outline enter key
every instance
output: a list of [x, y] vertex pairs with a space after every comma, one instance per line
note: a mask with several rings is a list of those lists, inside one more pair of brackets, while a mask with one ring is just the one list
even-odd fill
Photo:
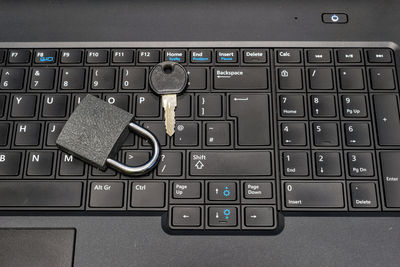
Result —
[[270, 145], [270, 107], [268, 94], [235, 94], [230, 96], [230, 116], [237, 118], [237, 124], [236, 128], [237, 134], [237, 144], [240, 146], [266, 146]]

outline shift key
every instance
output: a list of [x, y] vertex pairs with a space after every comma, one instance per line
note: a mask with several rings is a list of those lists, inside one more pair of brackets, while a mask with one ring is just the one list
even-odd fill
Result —
[[268, 89], [268, 81], [267, 68], [245, 67], [240, 68], [238, 67], [219, 67], [214, 69], [214, 88], [216, 89], [241, 90], [239, 89], [257, 90]]
[[272, 174], [271, 167], [271, 153], [268, 151], [198, 151], [190, 152], [190, 174], [193, 176], [226, 176], [232, 178], [232, 176], [269, 176]]

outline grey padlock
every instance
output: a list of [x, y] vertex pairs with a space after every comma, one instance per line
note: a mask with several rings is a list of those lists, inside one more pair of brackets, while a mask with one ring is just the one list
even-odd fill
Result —
[[[87, 95], [76, 108], [65, 125], [56, 141], [57, 146], [62, 150], [73, 155], [82, 160], [102, 170], [106, 169], [107, 165], [118, 171], [128, 175], [142, 175], [152, 170], [158, 164], [160, 153], [160, 146], [155, 136], [148, 130], [132, 122], [134, 116], [128, 112], [104, 101], [92, 95]], [[127, 166], [113, 159], [118, 152], [128, 135], [130, 131], [148, 140], [152, 147], [152, 157], [148, 162], [140, 166], [133, 167]]]

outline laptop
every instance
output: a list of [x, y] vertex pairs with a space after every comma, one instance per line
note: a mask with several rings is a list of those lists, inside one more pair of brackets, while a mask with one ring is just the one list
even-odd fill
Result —
[[[1, 266], [328, 266], [398, 266], [400, 194], [399, 32], [396, 20], [400, 4], [394, 1], [220, 1], [132, 1], [4, 2], [0, 4], [0, 256]], [[57, 140], [65, 125], [88, 94], [132, 115], [132, 121], [155, 136], [160, 148], [158, 164], [142, 174], [133, 176], [111, 167], [101, 169], [58, 147]], [[165, 130], [164, 97], [154, 92], [154, 83], [161, 79], [153, 73], [160, 64], [182, 67], [187, 78], [184, 89], [176, 95], [175, 122], [172, 133]], [[153, 157], [154, 147], [138, 134], [129, 133], [112, 159], [126, 166], [142, 166]], [[90, 114], [92, 122], [100, 119]]]

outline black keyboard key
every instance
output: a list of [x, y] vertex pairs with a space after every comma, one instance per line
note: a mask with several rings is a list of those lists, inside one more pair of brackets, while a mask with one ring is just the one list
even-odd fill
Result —
[[189, 155], [190, 174], [194, 176], [268, 176], [272, 174], [271, 157], [271, 153], [267, 151], [195, 151], [197, 152], [192, 151]]
[[86, 63], [91, 64], [103, 64], [108, 63], [108, 50], [100, 49], [98, 50], [87, 50], [86, 53]]
[[112, 68], [95, 68], [93, 69], [92, 70], [92, 74], [91, 89], [96, 90], [113, 90], [115, 87], [116, 70]]
[[209, 182], [208, 185], [208, 200], [213, 201], [235, 201], [237, 198], [237, 192], [236, 183], [232, 182]]
[[298, 68], [279, 68], [278, 71], [278, 79], [279, 89], [284, 90], [299, 90], [303, 89], [302, 69]]
[[10, 128], [10, 124], [6, 122], [0, 122], [0, 146], [7, 146], [9, 137]]
[[179, 118], [180, 117], [190, 117], [192, 113], [192, 96], [188, 94], [184, 94], [182, 95], [178, 95], [177, 98], [177, 102], [180, 104], [176, 107], [175, 112], [175, 116]]
[[186, 51], [184, 50], [165, 50], [164, 53], [164, 60], [167, 61], [171, 61], [181, 63], [185, 63], [186, 61]]
[[[165, 123], [161, 121], [157, 121], [153, 122], [147, 122], [143, 123], [143, 127], [147, 129], [153, 133], [157, 138], [161, 146], [163, 146], [167, 145], [167, 137], [165, 129]], [[142, 141], [142, 145], [149, 146], [150, 148], [150, 144], [148, 142], [148, 141], [143, 139]]]
[[173, 195], [171, 196], [175, 199], [200, 199], [202, 194], [201, 183], [199, 182], [173, 182], [172, 185]]
[[319, 90], [329, 90], [334, 89], [332, 69], [328, 68], [310, 68], [309, 70], [308, 68], [309, 76], [309, 83], [310, 89]]
[[375, 208], [378, 206], [377, 199], [375, 184], [373, 183], [357, 182], [354, 182], [350, 183], [351, 197], [352, 208]]
[[35, 64], [53, 64], [57, 62], [57, 50], [36, 50], [35, 52], [35, 56], [34, 60]]
[[362, 123], [356, 122], [358, 123], [345, 123], [344, 125], [345, 133], [346, 145], [349, 146], [353, 147], [366, 146], [370, 146], [371, 144], [369, 126], [370, 125], [366, 123]]
[[228, 67], [226, 68], [220, 67], [214, 69], [214, 88], [224, 90], [257, 90], [268, 89], [268, 77], [267, 68], [263, 68], [259, 67], [255, 68], [247, 67]]
[[165, 205], [165, 200], [166, 186], [164, 182], [146, 182], [134, 181], [131, 185], [131, 207], [136, 208], [163, 208]]
[[347, 155], [348, 166], [348, 170], [349, 176], [354, 177], [372, 177], [375, 175], [374, 166], [374, 161], [372, 153], [368, 152], [349, 152]]
[[280, 63], [301, 63], [302, 61], [301, 51], [297, 49], [281, 49], [276, 51], [277, 57], [277, 62]]
[[109, 95], [105, 95], [105, 101], [112, 105], [114, 105], [128, 112], [130, 111], [130, 95], [128, 94], [111, 94]]
[[37, 122], [22, 122], [16, 124], [16, 131], [15, 140], [14, 142], [16, 146], [37, 146], [40, 144], [41, 134], [41, 124]]
[[56, 69], [52, 68], [36, 68], [32, 69], [30, 88], [36, 90], [49, 90], [54, 89], [54, 83], [55, 79]]
[[4, 116], [6, 112], [5, 113], [6, 107], [7, 99], [6, 95], [0, 95], [0, 118]]
[[5, 59], [6, 50], [0, 49], [0, 64], [4, 63]]
[[384, 195], [386, 207], [391, 208], [400, 208], [400, 168], [399, 170], [400, 162], [400, 151], [386, 151], [380, 153], [380, 159], [382, 175], [384, 190]]
[[94, 178], [97, 179], [115, 179], [120, 178], [117, 176], [117, 172], [115, 170], [108, 168], [105, 170], [104, 171], [96, 168], [94, 167], [92, 167], [91, 170], [91, 175], [96, 177]]
[[286, 176], [308, 176], [309, 174], [309, 164], [308, 153], [306, 152], [301, 151], [297, 152], [291, 152], [293, 151], [289, 152], [284, 152], [282, 155], [284, 174]]
[[245, 182], [244, 185], [244, 192], [243, 194], [244, 198], [249, 199], [270, 199], [274, 196], [273, 195], [272, 183], [268, 182]]
[[307, 51], [307, 57], [308, 63], [330, 63], [332, 62], [330, 50], [326, 49], [311, 49]]
[[0, 183], [0, 206], [5, 207], [26, 208], [30, 207], [35, 208], [46, 208], [63, 209], [78, 208], [82, 205], [83, 183], [78, 181], [59, 181], [55, 182], [51, 181], [30, 181], [26, 182], [4, 181]]
[[363, 95], [343, 95], [342, 98], [342, 108], [343, 116], [347, 118], [364, 118], [368, 116], [367, 107], [367, 100], [365, 96]]
[[69, 49], [65, 50], [61, 50], [60, 53], [61, 60], [60, 58], [60, 63], [65, 64], [80, 64], [82, 61], [82, 56], [83, 52], [82, 50], [74, 49]]
[[213, 62], [212, 61], [212, 51], [210, 50], [191, 50], [190, 53], [190, 62], [193, 63], [205, 64]]
[[60, 85], [61, 89], [70, 90], [81, 90], [85, 88], [85, 84], [86, 70], [83, 68], [63, 68], [62, 73]]
[[21, 49], [17, 50], [10, 50], [9, 53], [8, 63], [13, 64], [26, 64], [30, 62], [31, 54], [31, 50], [25, 49]]
[[22, 118], [31, 118], [36, 116], [36, 108], [37, 96], [35, 95], [29, 95], [26, 94], [22, 95], [14, 95], [12, 101], [11, 113], [11, 117]]
[[[144, 164], [149, 161], [150, 157], [150, 153], [146, 151], [128, 150], [129, 151], [125, 151], [124, 158], [124, 163], [128, 166], [139, 166]], [[152, 177], [152, 173], [148, 173], [148, 174], [140, 176], [141, 177], [146, 178], [150, 178]]]
[[325, 209], [334, 208], [341, 208], [345, 207], [344, 197], [344, 193], [343, 184], [338, 182], [287, 182], [284, 183], [285, 197], [285, 206], [288, 208], [327, 208]]
[[336, 123], [332, 122], [314, 122], [312, 128], [313, 126], [313, 135], [314, 145], [320, 147], [332, 147], [339, 146], [339, 144], [338, 125]]
[[89, 207], [94, 208], [122, 208], [124, 205], [124, 182], [91, 182], [90, 185], [90, 194]]
[[178, 227], [197, 227], [201, 226], [202, 218], [202, 212], [201, 207], [176, 206], [175, 206], [171, 208], [172, 216], [172, 225]]
[[250, 227], [270, 227], [274, 225], [274, 211], [272, 207], [264, 207], [250, 206], [244, 208], [244, 222], [245, 226]]
[[206, 129], [205, 130], [206, 137], [205, 135], [205, 142], [207, 146], [229, 146], [231, 143], [231, 133], [230, 124], [227, 122], [209, 122], [205, 124]]
[[216, 62], [219, 63], [237, 63], [238, 61], [238, 51], [233, 49], [222, 49], [220, 50], [216, 50]]
[[317, 118], [326, 117], [335, 117], [336, 115], [336, 100], [335, 95], [312, 95], [310, 101], [311, 99], [311, 112], [312, 116]]
[[198, 116], [201, 117], [221, 117], [223, 114], [223, 101], [222, 103], [223, 98], [222, 95], [221, 95], [213, 93], [211, 94], [202, 94], [198, 95]]
[[392, 62], [392, 58], [391, 53], [389, 49], [369, 49], [371, 50], [367, 50], [367, 55], [369, 64], [370, 63], [390, 63]]
[[362, 62], [361, 51], [358, 49], [339, 49], [341, 50], [337, 50], [337, 59], [338, 63], [358, 63]]
[[213, 207], [208, 207], [208, 225], [212, 227], [236, 227], [238, 224], [238, 212], [236, 207], [226, 206], [211, 206]]
[[141, 49], [143, 50], [138, 50], [138, 62], [141, 63], [158, 63], [160, 60], [160, 52], [159, 50], [151, 49]]
[[61, 155], [60, 156], [59, 175], [62, 176], [66, 176], [66, 178], [83, 176], [85, 172], [85, 164], [80, 160], [76, 158], [72, 155], [67, 154], [63, 152], [59, 154]]
[[315, 153], [315, 161], [316, 175], [320, 177], [337, 177], [342, 175], [341, 161], [341, 157], [339, 152], [319, 152]]
[[146, 70], [145, 68], [123, 68], [122, 71], [122, 84], [121, 88], [124, 90], [141, 90], [145, 88]]
[[181, 152], [169, 151], [163, 151], [160, 157], [161, 159], [157, 167], [157, 176], [167, 176], [164, 178], [167, 178], [171, 176], [180, 176], [182, 175], [183, 163], [182, 153]]
[[20, 90], [24, 88], [25, 73], [25, 69], [19, 68], [3, 68], [1, 78], [0, 85], [0, 89], [9, 90]]
[[130, 49], [117, 49], [112, 51], [112, 63], [133, 63], [134, 61], [134, 51]]
[[29, 176], [41, 176], [41, 178], [49, 178], [51, 177], [46, 177], [44, 176], [49, 176], [52, 174], [53, 170], [53, 163], [54, 153], [49, 151], [33, 151], [28, 153], [27, 164], [27, 169], [26, 174]]
[[281, 95], [280, 97], [279, 95], [280, 115], [282, 117], [304, 117], [305, 115], [304, 102], [304, 97], [301, 95]]
[[237, 94], [233, 95], [230, 95], [230, 115], [237, 118], [236, 130], [237, 132], [237, 144], [240, 146], [250, 146], [261, 145], [266, 146], [271, 144], [270, 131], [270, 113], [269, 98], [267, 94]]
[[136, 117], [158, 117], [160, 114], [160, 97], [154, 94], [136, 94], [136, 101], [135, 105], [136, 111], [135, 113]]
[[197, 146], [199, 143], [199, 127], [198, 123], [194, 122], [177, 122], [176, 125], [176, 131], [174, 137], [174, 145], [177, 146]]
[[374, 95], [373, 97], [375, 112], [375, 119], [377, 131], [378, 141], [379, 145], [384, 146], [392, 146], [400, 145], [400, 118], [398, 104], [398, 99], [397, 95], [393, 94], [383, 94], [379, 95]]
[[56, 146], [56, 141], [61, 131], [65, 124], [65, 122], [49, 122], [47, 126], [47, 130], [46, 145], [49, 146]]
[[371, 70], [370, 68], [370, 73], [371, 85], [372, 89], [377, 90], [392, 90], [396, 88], [395, 83], [395, 79], [394, 70], [391, 68], [372, 68]]
[[21, 165], [20, 165], [22, 158], [22, 154], [21, 152], [13, 151], [0, 151], [0, 177], [3, 176], [18, 176], [20, 172], [20, 169]]
[[305, 123], [301, 122], [290, 122], [286, 123], [282, 123], [281, 126], [281, 142], [282, 146], [306, 146], [307, 144], [307, 131]]
[[59, 94], [57, 95], [44, 95], [43, 102], [42, 116], [46, 118], [64, 118], [67, 114], [68, 100], [68, 96], [66, 95]]
[[339, 73], [340, 83], [341, 89], [346, 90], [361, 90], [365, 89], [364, 82], [364, 74], [363, 69], [359, 68], [341, 68], [340, 70], [339, 68]]
[[187, 69], [186, 67], [188, 74], [188, 85], [187, 90], [203, 90], [207, 88], [207, 69], [203, 68], [198, 68], [188, 67]]
[[247, 50], [243, 50], [243, 62], [245, 63], [254, 64], [258, 64], [267, 63], [268, 61], [268, 51], [267, 51], [263, 49], [245, 49]]

